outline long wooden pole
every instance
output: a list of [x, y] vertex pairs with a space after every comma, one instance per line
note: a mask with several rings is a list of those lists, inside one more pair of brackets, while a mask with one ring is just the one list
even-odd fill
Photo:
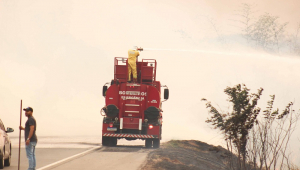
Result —
[[[19, 147], [18, 162], [18, 170], [20, 170], [20, 160], [21, 146], [21, 129], [19, 129]], [[20, 127], [22, 123], [22, 101], [21, 99], [20, 108]]]

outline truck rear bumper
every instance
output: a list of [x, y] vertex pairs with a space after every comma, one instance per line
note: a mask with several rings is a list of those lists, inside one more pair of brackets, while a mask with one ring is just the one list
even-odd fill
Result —
[[105, 133], [102, 135], [106, 137], [110, 137], [125, 138], [130, 138], [143, 139], [154, 138], [158, 138], [158, 136], [156, 135], [152, 135], [136, 134], [125, 134], [121, 133], [123, 134], [113, 133]]

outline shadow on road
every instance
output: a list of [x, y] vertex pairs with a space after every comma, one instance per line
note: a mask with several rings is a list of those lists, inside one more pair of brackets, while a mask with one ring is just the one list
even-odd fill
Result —
[[143, 145], [118, 145], [114, 147], [109, 147], [103, 146], [101, 150], [103, 152], [141, 152], [149, 150], [150, 149], [145, 148], [145, 146]]

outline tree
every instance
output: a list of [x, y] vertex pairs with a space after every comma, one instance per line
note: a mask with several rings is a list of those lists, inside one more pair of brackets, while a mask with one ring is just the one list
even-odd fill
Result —
[[226, 40], [221, 32], [220, 28], [218, 27], [214, 19], [208, 16], [204, 16], [207, 20], [211, 26], [212, 30], [216, 33], [218, 40], [221, 44], [225, 45], [227, 44]]
[[300, 31], [300, 24], [295, 34], [288, 36], [285, 31], [288, 24], [287, 22], [281, 23], [278, 16], [275, 16], [268, 13], [261, 15], [256, 19], [255, 15], [256, 11], [255, 8], [255, 4], [242, 3], [240, 7], [237, 11], [238, 20], [233, 20], [240, 24], [238, 26], [240, 29], [244, 38], [246, 39], [248, 46], [253, 46], [257, 48], [260, 48], [269, 52], [281, 53], [280, 49], [283, 47], [289, 47], [291, 52], [297, 55], [300, 55], [300, 44], [298, 38]]
[[283, 38], [284, 33], [286, 25], [289, 23], [282, 23], [282, 24], [278, 22], [279, 17], [270, 15], [271, 14], [267, 13], [265, 14], [260, 16], [258, 20], [254, 23], [252, 28], [250, 32], [250, 35], [252, 39], [256, 44], [257, 46], [261, 47], [266, 50], [274, 50], [275, 47], [278, 53], [280, 48], [280, 43]]
[[[208, 108], [211, 116], [206, 122], [212, 124], [216, 128], [220, 129], [224, 134], [225, 139], [231, 146], [234, 145], [237, 150], [238, 160], [238, 165], [239, 169], [246, 169], [246, 156], [247, 152], [246, 149], [248, 138], [249, 132], [253, 126], [260, 111], [260, 109], [257, 105], [258, 100], [259, 100], [263, 90], [262, 88], [258, 89], [258, 93], [249, 93], [250, 89], [249, 89], [244, 85], [239, 84], [233, 87], [227, 87], [224, 91], [228, 96], [228, 101], [232, 104], [232, 108], [231, 112], [225, 113], [227, 114], [222, 113], [218, 110], [209, 102], [206, 103], [206, 108]], [[201, 99], [205, 101], [207, 99]]]
[[248, 151], [249, 160], [254, 163], [254, 169], [258, 169], [260, 170], [264, 169], [268, 170], [273, 169], [293, 169], [289, 156], [288, 148], [290, 139], [295, 129], [296, 124], [299, 119], [300, 114], [295, 112], [292, 108], [293, 104], [292, 102], [288, 103], [284, 110], [280, 113], [278, 108], [274, 109], [273, 104], [274, 106], [275, 95], [271, 95], [271, 99], [268, 103], [267, 109], [263, 111], [263, 117], [259, 120], [257, 122], [253, 128], [250, 135], [250, 143], [248, 146]]
[[[271, 95], [271, 100], [268, 101], [266, 109], [260, 114], [261, 109], [257, 105], [263, 90], [262, 88], [258, 89], [257, 93], [250, 93], [250, 90], [244, 85], [239, 84], [233, 87], [227, 87], [224, 91], [228, 96], [228, 100], [230, 103], [230, 111], [224, 112], [218, 109], [205, 99], [201, 99], [206, 102], [206, 106], [210, 115], [206, 122], [212, 124], [214, 128], [222, 131], [229, 151], [237, 155], [237, 166], [235, 164], [235, 160], [230, 156], [230, 169], [234, 169], [238, 166], [238, 169], [261, 170], [290, 169], [288, 170], [297, 169], [293, 165], [290, 159], [289, 143], [300, 116], [300, 112], [296, 112], [293, 109], [293, 102], [288, 103], [286, 107], [280, 112], [278, 108], [274, 110], [275, 95]], [[234, 148], [236, 152], [232, 152]]]
[[242, 26], [241, 25], [241, 30], [243, 35], [246, 40], [248, 45], [250, 44], [251, 38], [251, 33], [250, 35], [253, 25], [254, 19], [253, 15], [255, 11], [254, 10], [254, 5], [253, 5], [246, 3], [242, 3], [240, 8], [241, 8], [238, 12], [238, 14], [237, 14], [240, 18], [241, 19], [237, 20]]
[[292, 53], [298, 55], [300, 55], [300, 39], [299, 41], [300, 37], [299, 39], [300, 35], [300, 23], [299, 23], [296, 29], [296, 32], [293, 34], [289, 36], [288, 42], [291, 54]]

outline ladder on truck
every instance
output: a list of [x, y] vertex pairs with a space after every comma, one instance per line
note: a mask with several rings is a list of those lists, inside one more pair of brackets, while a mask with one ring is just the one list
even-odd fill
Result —
[[138, 129], [140, 134], [141, 134], [142, 128], [142, 120], [144, 120], [144, 116], [142, 108], [143, 108], [143, 100], [145, 100], [145, 96], [142, 96], [141, 86], [140, 84], [132, 83], [126, 83], [126, 87], [125, 96], [122, 109], [120, 121], [120, 131], [122, 134], [123, 129]]

